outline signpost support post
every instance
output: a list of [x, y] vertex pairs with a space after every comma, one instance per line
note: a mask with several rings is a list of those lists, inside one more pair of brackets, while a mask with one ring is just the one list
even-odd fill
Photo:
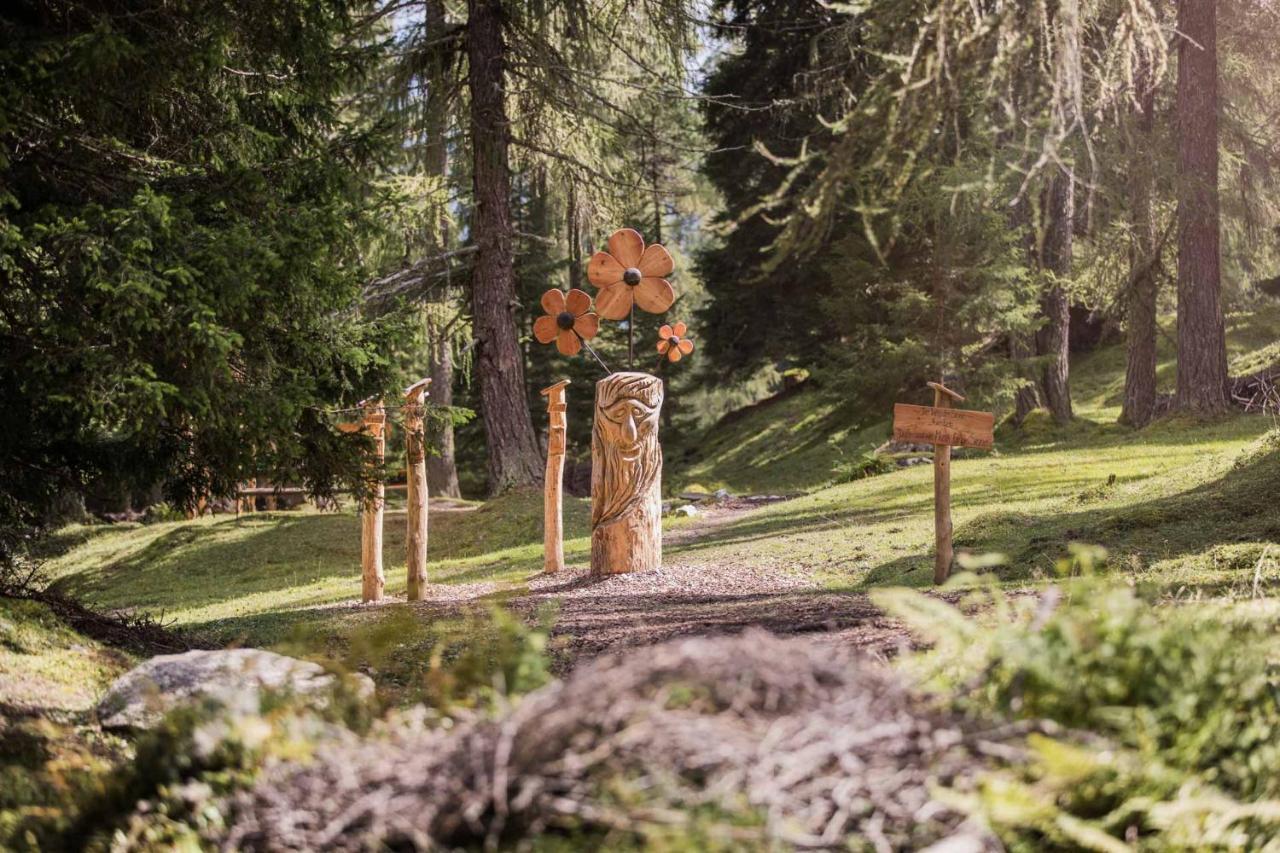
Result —
[[[935, 538], [936, 542], [935, 555], [934, 582], [940, 584], [946, 581], [949, 575], [954, 553], [952, 540], [953, 530], [950, 507], [950, 485], [951, 445], [937, 443], [934, 447], [934, 458]], [[929, 382], [934, 391], [934, 408], [951, 409], [953, 396], [960, 401], [964, 399], [939, 383]]]
[[934, 475], [935, 555], [934, 581], [937, 585], [945, 582], [949, 576], [954, 554], [950, 499], [951, 446], [965, 446], [989, 449], [993, 446], [994, 416], [989, 413], [955, 409], [953, 404], [964, 401], [964, 397], [939, 383], [928, 382], [934, 393], [933, 408], [897, 403], [894, 413], [894, 437], [897, 441], [932, 444], [934, 448], [933, 470]]

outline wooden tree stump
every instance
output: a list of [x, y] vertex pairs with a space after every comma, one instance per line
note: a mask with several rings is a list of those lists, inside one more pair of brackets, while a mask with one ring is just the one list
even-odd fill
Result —
[[625, 372], [612, 374], [597, 383], [592, 444], [592, 535], [591, 574], [597, 576], [655, 569], [661, 564], [661, 481], [662, 455], [657, 433], [664, 394], [661, 379], [645, 373]]
[[564, 568], [563, 543], [563, 475], [565, 463], [567, 420], [566, 386], [571, 383], [568, 379], [544, 388], [540, 393], [547, 398], [549, 421], [547, 461], [544, 482], [544, 571], [548, 573], [558, 572]]
[[403, 412], [406, 437], [406, 468], [407, 494], [406, 503], [407, 525], [407, 599], [412, 602], [425, 599], [428, 581], [427, 568], [428, 538], [428, 493], [424, 425], [424, 402], [431, 379], [424, 378], [408, 388], [404, 395], [406, 403]]
[[382, 556], [385, 486], [380, 471], [385, 455], [385, 436], [386, 420], [385, 407], [380, 400], [364, 407], [363, 429], [375, 438], [375, 451], [369, 465], [368, 493], [364, 500], [361, 515], [362, 537], [362, 600], [367, 603], [380, 601], [384, 596], [385, 582]]

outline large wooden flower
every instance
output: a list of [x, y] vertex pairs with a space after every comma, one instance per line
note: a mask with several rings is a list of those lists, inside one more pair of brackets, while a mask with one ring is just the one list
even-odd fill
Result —
[[673, 325], [664, 325], [659, 329], [658, 336], [657, 351], [668, 358], [672, 362], [678, 361], [684, 356], [690, 355], [694, 349], [694, 342], [686, 336], [688, 326], [683, 322], [678, 322]]
[[535, 320], [533, 328], [534, 336], [540, 343], [548, 344], [555, 340], [559, 352], [567, 356], [574, 356], [581, 350], [582, 340], [592, 338], [598, 333], [598, 317], [590, 311], [591, 299], [586, 292], [576, 289], [570, 290], [567, 295], [561, 290], [554, 288], [543, 294], [539, 303], [547, 313]]
[[596, 300], [596, 309], [604, 319], [619, 320], [628, 317], [633, 304], [650, 313], [662, 313], [670, 308], [675, 298], [674, 290], [665, 277], [673, 271], [674, 265], [671, 256], [663, 246], [656, 244], [646, 247], [642, 236], [633, 229], [619, 229], [608, 238], [605, 251], [594, 253], [588, 264], [588, 277], [591, 283], [600, 290]]

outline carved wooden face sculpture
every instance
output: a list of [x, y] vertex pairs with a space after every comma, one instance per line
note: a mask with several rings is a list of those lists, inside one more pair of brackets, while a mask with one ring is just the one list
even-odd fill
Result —
[[656, 377], [641, 373], [617, 373], [597, 382], [596, 413], [593, 431], [593, 489], [592, 524], [597, 526], [614, 522], [634, 508], [637, 502], [647, 496], [661, 471], [662, 459], [658, 438], [658, 420], [663, 400], [662, 381]]

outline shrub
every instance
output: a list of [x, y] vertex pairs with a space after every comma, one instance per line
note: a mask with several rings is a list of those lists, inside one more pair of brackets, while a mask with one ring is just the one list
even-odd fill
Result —
[[978, 611], [906, 590], [883, 591], [876, 601], [935, 642], [934, 649], [905, 663], [935, 687], [947, 689], [956, 705], [969, 713], [1048, 721], [1066, 728], [1063, 733], [1029, 740], [1031, 762], [993, 775], [966, 804], [1003, 832], [1013, 849], [1129, 849], [1121, 841], [1146, 849], [1244, 847], [1264, 843], [1280, 830], [1280, 710], [1277, 681], [1269, 660], [1275, 641], [1256, 623], [1233, 616], [1229, 606], [1195, 609], [1162, 604], [1129, 587], [1090, 575], [1094, 555], [1077, 551], [1073, 566], [1084, 574], [1036, 597], [1011, 598], [991, 585], [978, 594]]

